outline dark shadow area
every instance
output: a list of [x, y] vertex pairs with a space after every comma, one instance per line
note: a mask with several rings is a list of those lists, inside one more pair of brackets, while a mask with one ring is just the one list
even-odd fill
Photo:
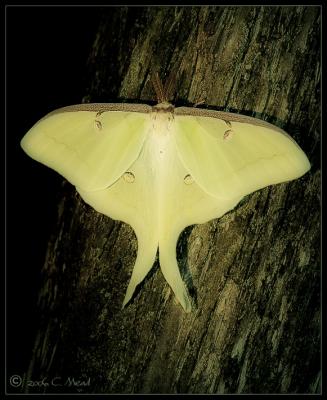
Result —
[[[29, 158], [20, 147], [20, 141], [26, 132], [42, 117], [49, 112], [62, 106], [80, 103], [85, 93], [88, 82], [87, 61], [101, 16], [101, 8], [85, 7], [36, 7], [11, 6], [6, 8], [6, 235], [7, 243], [6, 274], [6, 349], [7, 353], [6, 366], [8, 379], [15, 374], [22, 376], [26, 372], [31, 356], [38, 324], [37, 298], [40, 287], [40, 272], [45, 259], [47, 244], [57, 218], [57, 207], [62, 180], [58, 174]], [[8, 383], [8, 391], [20, 391]]]

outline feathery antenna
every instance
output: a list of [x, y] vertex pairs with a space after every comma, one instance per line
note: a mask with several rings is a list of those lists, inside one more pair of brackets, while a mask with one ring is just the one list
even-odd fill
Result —
[[175, 87], [176, 79], [176, 74], [173, 72], [171, 72], [166, 81], [165, 85], [164, 86], [159, 76], [158, 72], [153, 72], [151, 75], [151, 81], [153, 85], [156, 95], [158, 103], [169, 102], [172, 96], [173, 91]]
[[158, 72], [155, 73], [151, 75], [151, 79], [154, 89], [156, 93], [158, 103], [161, 103], [167, 101], [167, 100], [162, 82], [159, 76]]

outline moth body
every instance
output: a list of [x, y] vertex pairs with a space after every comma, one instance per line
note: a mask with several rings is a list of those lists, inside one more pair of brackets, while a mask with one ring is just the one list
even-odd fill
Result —
[[156, 84], [161, 102], [153, 107], [140, 104], [84, 104], [66, 107], [50, 113], [34, 125], [21, 141], [22, 147], [29, 156], [55, 170], [72, 183], [85, 202], [101, 213], [111, 218], [125, 222], [133, 228], [138, 242], [138, 252], [123, 304], [127, 304], [131, 299], [137, 285], [141, 283], [152, 267], [158, 250], [161, 271], [185, 311], [192, 311], [192, 302], [180, 273], [176, 257], [176, 246], [180, 233], [189, 225], [203, 223], [223, 215], [235, 207], [244, 196], [269, 185], [296, 179], [309, 170], [310, 164], [305, 154], [291, 137], [279, 128], [264, 121], [237, 114], [183, 107], [176, 108], [166, 101], [162, 87]]

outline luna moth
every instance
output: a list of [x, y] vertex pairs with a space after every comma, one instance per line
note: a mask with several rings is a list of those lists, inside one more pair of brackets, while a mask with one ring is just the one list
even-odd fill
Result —
[[136, 234], [138, 245], [137, 257], [123, 303], [124, 307], [131, 299], [136, 288], [143, 280], [153, 266], [158, 250], [161, 271], [185, 311], [191, 312], [192, 302], [180, 273], [176, 257], [176, 246], [180, 233], [189, 225], [200, 224], [222, 216], [236, 206], [244, 196], [264, 187], [298, 178], [310, 169], [310, 164], [305, 154], [293, 139], [281, 129], [265, 121], [240, 114], [188, 107], [175, 107], [167, 101], [166, 89], [158, 79], [155, 86], [159, 103], [153, 107], [145, 104], [107, 103], [81, 104], [60, 108], [48, 114], [34, 125], [22, 139], [21, 146], [29, 156], [55, 170], [73, 184], [84, 201], [100, 213], [130, 225]]

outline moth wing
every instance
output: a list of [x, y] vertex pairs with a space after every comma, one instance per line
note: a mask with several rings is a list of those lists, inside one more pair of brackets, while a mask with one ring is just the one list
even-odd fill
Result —
[[[175, 139], [179, 154], [182, 162], [193, 178], [206, 192], [218, 198], [225, 199], [243, 196], [269, 185], [287, 181], [300, 177], [310, 169], [310, 164], [305, 154], [293, 139], [280, 129], [263, 121], [235, 114], [219, 113], [218, 119], [212, 110], [212, 117], [208, 116], [194, 115], [178, 114], [178, 108], [177, 112], [175, 117], [176, 127], [176, 134]], [[233, 117], [237, 120], [230, 121]]]
[[143, 108], [145, 112], [124, 111], [110, 110], [98, 111], [102, 108], [92, 104], [85, 107], [72, 106], [49, 114], [34, 125], [22, 139], [21, 146], [29, 156], [55, 170], [63, 176], [74, 185], [88, 191], [100, 190], [109, 186], [119, 178], [137, 158], [141, 150], [148, 129], [150, 117], [148, 111], [152, 109]]

